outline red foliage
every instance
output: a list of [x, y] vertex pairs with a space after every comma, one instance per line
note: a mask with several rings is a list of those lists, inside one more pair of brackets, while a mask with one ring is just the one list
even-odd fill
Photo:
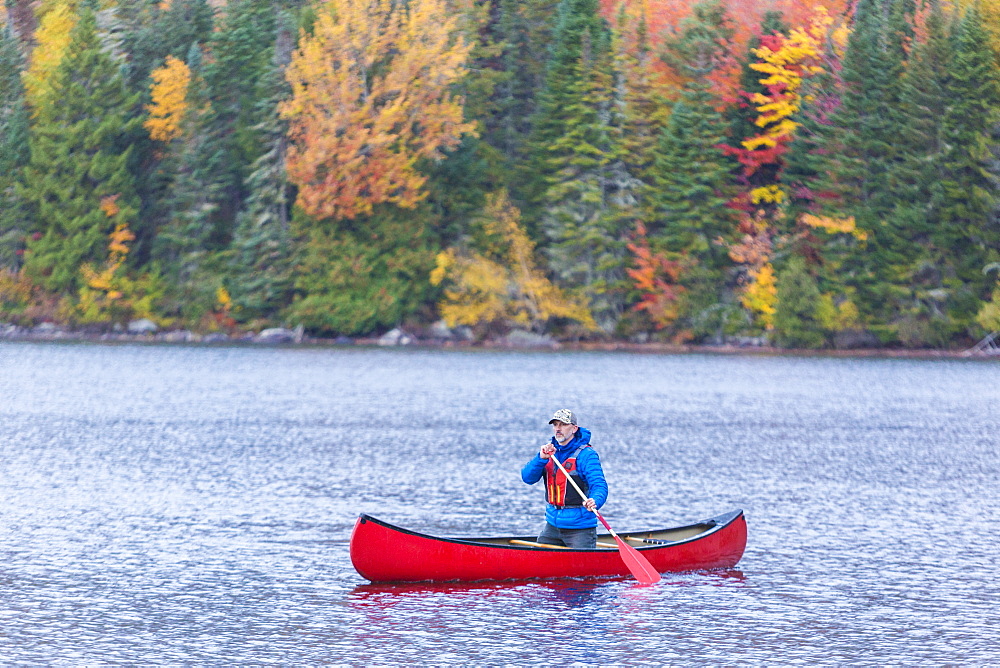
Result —
[[678, 317], [678, 301], [685, 289], [677, 281], [683, 269], [683, 263], [669, 259], [661, 253], [654, 253], [649, 246], [645, 226], [639, 221], [632, 241], [627, 246], [632, 253], [635, 267], [626, 271], [641, 294], [639, 302], [632, 307], [637, 311], [645, 311], [658, 329], [662, 329], [672, 323]]
[[[781, 12], [785, 21], [792, 26], [806, 26], [819, 5], [824, 7], [831, 16], [845, 16], [851, 9], [851, 0], [721, 0], [728, 10], [736, 32], [732, 43], [733, 53], [741, 56], [745, 54], [751, 37], [759, 32], [761, 22], [766, 12], [773, 10]], [[602, 15], [612, 23], [616, 24], [620, 9], [624, 3], [626, 16], [633, 20], [645, 15], [650, 45], [655, 53], [667, 34], [678, 32], [682, 21], [691, 14], [692, 0], [600, 0]], [[720, 69], [713, 78], [713, 88], [719, 100], [728, 104], [738, 104], [738, 67], [726, 67]], [[650, 67], [668, 81], [680, 82], [680, 78], [661, 62], [660, 58], [654, 58]]]

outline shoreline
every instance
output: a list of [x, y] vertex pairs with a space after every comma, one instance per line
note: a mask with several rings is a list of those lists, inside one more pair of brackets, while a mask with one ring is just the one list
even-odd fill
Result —
[[278, 329], [233, 336], [220, 333], [199, 334], [184, 330], [138, 333], [115, 332], [99, 333], [52, 328], [39, 331], [0, 324], [0, 342], [71, 343], [109, 344], [126, 343], [177, 345], [292, 347], [367, 347], [445, 350], [543, 352], [620, 352], [638, 354], [698, 354], [819, 357], [848, 358], [854, 357], [930, 359], [1000, 359], [1000, 353], [994, 350], [974, 352], [971, 350], [862, 348], [836, 349], [832, 348], [818, 349], [784, 348], [767, 345], [707, 344], [675, 344], [656, 342], [600, 341], [550, 341], [543, 344], [529, 345], [497, 340], [477, 342], [464, 340], [400, 338], [388, 343], [385, 337], [345, 337], [329, 338], [305, 336], [302, 332]]

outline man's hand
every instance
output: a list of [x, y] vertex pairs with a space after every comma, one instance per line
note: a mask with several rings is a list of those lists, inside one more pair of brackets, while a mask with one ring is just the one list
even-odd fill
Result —
[[597, 506], [596, 501], [591, 498], [587, 498], [582, 504], [584, 508], [591, 512], [596, 512]]
[[550, 458], [555, 451], [555, 447], [550, 443], [546, 443], [541, 447], [539, 455], [542, 459], [546, 459]]

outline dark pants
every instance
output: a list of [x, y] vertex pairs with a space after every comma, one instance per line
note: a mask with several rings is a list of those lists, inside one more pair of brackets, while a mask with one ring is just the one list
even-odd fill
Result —
[[546, 522], [545, 526], [537, 538], [537, 542], [546, 544], [561, 545], [577, 549], [592, 548], [596, 548], [596, 527], [581, 529], [560, 529], [553, 526]]

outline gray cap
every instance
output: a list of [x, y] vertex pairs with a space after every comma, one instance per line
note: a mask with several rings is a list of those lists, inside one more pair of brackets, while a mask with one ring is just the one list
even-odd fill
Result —
[[568, 424], [577, 425], [577, 419], [574, 413], [568, 409], [559, 409], [554, 413], [549, 421], [549, 425], [557, 421]]

